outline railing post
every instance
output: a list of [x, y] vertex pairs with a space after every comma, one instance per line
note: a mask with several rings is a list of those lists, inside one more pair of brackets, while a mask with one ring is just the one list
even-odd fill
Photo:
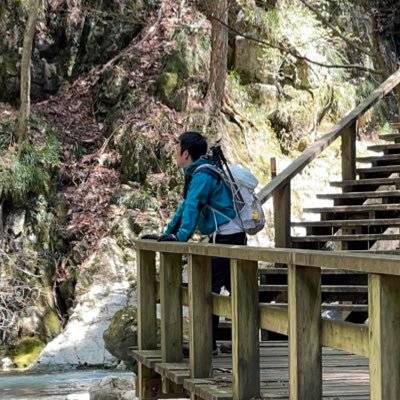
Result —
[[160, 253], [160, 294], [161, 316], [161, 350], [162, 362], [178, 362], [183, 360], [182, 344], [182, 258], [180, 254]]
[[[289, 183], [282, 188], [277, 191], [273, 196], [274, 219], [275, 239], [275, 247], [282, 248], [291, 248], [290, 235], [291, 211], [290, 180]], [[276, 159], [271, 157], [271, 176], [272, 180], [277, 174]]]
[[189, 310], [190, 324], [189, 328], [190, 346], [190, 364], [191, 378], [203, 378], [210, 377], [212, 365], [212, 305], [211, 282], [211, 258], [203, 256], [189, 255]]
[[356, 124], [352, 123], [351, 125], [342, 131], [341, 138], [342, 164], [342, 180], [354, 180], [356, 177]]
[[369, 289], [368, 293], [369, 313], [369, 351], [370, 387], [371, 400], [396, 400], [400, 399], [400, 276], [381, 275], [371, 274], [369, 277]]
[[258, 270], [258, 263], [255, 261], [239, 260], [231, 260], [231, 277], [232, 331], [232, 373], [233, 377], [232, 392], [234, 400], [250, 399], [259, 396], [260, 392], [259, 337], [258, 286], [257, 278]]
[[[157, 300], [156, 293], [156, 276], [155, 253], [150, 251], [141, 250], [137, 250], [137, 324], [138, 346], [139, 350], [152, 350], [157, 348], [157, 327], [156, 304]], [[146, 380], [155, 376], [155, 373], [141, 363], [138, 364], [138, 384], [137, 395], [140, 400], [151, 398], [152, 396], [146, 388]]]
[[289, 368], [290, 400], [322, 400], [322, 363], [321, 340], [321, 272], [319, 268], [314, 268], [302, 266], [289, 265], [288, 276], [288, 306], [289, 328]]

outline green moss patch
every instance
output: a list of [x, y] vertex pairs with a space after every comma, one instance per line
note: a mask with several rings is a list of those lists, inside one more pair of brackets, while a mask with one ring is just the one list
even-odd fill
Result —
[[9, 355], [13, 362], [16, 368], [24, 369], [28, 367], [34, 363], [38, 358], [46, 344], [36, 337], [31, 337], [29, 338], [24, 338], [11, 350]]

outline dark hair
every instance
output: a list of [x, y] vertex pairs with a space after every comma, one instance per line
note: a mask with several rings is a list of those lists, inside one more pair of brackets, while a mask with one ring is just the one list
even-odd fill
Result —
[[206, 140], [202, 134], [196, 131], [186, 131], [180, 135], [178, 139], [178, 143], [180, 144], [181, 154], [187, 149], [193, 161], [195, 161], [207, 153], [207, 148], [208, 148]]

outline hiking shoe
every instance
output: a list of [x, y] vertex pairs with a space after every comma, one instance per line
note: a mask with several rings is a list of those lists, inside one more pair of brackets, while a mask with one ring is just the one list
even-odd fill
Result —
[[232, 345], [231, 343], [225, 344], [224, 343], [220, 345], [220, 351], [221, 353], [230, 354], [232, 353]]

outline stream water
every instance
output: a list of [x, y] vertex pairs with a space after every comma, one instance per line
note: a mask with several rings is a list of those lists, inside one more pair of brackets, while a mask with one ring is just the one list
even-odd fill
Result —
[[81, 370], [65, 372], [44, 374], [22, 373], [8, 372], [0, 373], [0, 400], [11, 400], [89, 400], [88, 390], [93, 382], [101, 379], [107, 376], [130, 377], [134, 376], [133, 372], [108, 370]]

